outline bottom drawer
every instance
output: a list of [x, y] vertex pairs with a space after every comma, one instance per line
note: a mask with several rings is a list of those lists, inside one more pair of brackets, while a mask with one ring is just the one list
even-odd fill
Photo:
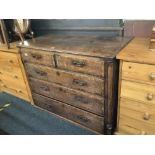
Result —
[[118, 132], [122, 134], [141, 135], [139, 134], [144, 135], [154, 135], [155, 133], [155, 126], [150, 124], [144, 123], [138, 120], [125, 116], [120, 116], [119, 121], [119, 127]]
[[93, 114], [79, 109], [63, 103], [49, 98], [47, 97], [42, 96], [37, 94], [32, 94], [33, 96], [34, 101], [35, 105], [39, 106], [40, 107], [56, 114], [71, 120], [76, 122], [91, 129], [97, 131], [95, 132], [103, 133], [104, 122], [104, 118]]

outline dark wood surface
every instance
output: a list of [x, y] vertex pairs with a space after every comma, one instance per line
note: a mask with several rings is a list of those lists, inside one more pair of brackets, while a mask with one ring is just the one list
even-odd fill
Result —
[[96, 114], [104, 116], [104, 102], [103, 97], [98, 96], [83, 92], [72, 89], [62, 86], [52, 83], [32, 78], [30, 78], [30, 84], [33, 92], [44, 95], [45, 96], [58, 100], [69, 104], [87, 111], [89, 111]]
[[41, 95], [35, 94], [33, 94], [34, 102], [35, 100], [36, 105], [40, 107], [56, 114], [71, 120], [81, 124], [100, 133], [103, 133], [104, 119], [104, 117], [101, 117], [85, 111], [74, 107], [59, 101], [48, 98]]
[[132, 38], [112, 37], [108, 38], [96, 36], [77, 36], [55, 35], [49, 35], [36, 38], [35, 40], [30, 40], [27, 45], [20, 45], [22, 58], [28, 75], [35, 104], [49, 111], [57, 114], [61, 116], [79, 123], [80, 124], [103, 134], [112, 134], [116, 126], [117, 100], [117, 91], [118, 69], [118, 63], [115, 58], [117, 54]]
[[63, 53], [77, 54], [89, 56], [94, 57], [110, 58], [114, 58], [119, 51], [131, 40], [131, 37], [113, 37], [93, 36], [76, 36], [58, 35], [50, 34], [52, 35], [47, 35], [41, 36], [34, 39], [28, 41], [28, 45], [18, 45], [18, 46], [32, 49], [36, 49], [48, 51], [53, 51]]

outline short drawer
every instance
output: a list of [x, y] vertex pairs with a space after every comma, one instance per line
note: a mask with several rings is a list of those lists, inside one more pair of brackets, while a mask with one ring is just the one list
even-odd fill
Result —
[[41, 94], [45, 96], [59, 100], [63, 102], [65, 102], [76, 107], [89, 111], [96, 114], [101, 115], [103, 116], [104, 112], [104, 99], [101, 97], [93, 95], [91, 95], [88, 93], [83, 92], [72, 89], [67, 88], [59, 85], [44, 81], [31, 78], [30, 79], [30, 83], [32, 91], [36, 93]]
[[122, 79], [121, 86], [121, 97], [123, 97], [136, 100], [139, 101], [146, 102], [146, 103], [155, 105], [155, 86], [145, 84], [134, 82], [123, 80]]
[[18, 67], [19, 65], [18, 59], [17, 55], [13, 53], [3, 52], [0, 51], [0, 66], [1, 68], [5, 68], [6, 66], [11, 67]]
[[120, 114], [119, 123], [119, 133], [124, 134], [140, 135], [154, 135], [155, 133], [155, 125], [152, 125], [148, 123], [145, 123], [142, 121], [137, 120], [127, 116], [121, 115]]
[[104, 75], [104, 61], [100, 59], [96, 58], [87, 57], [85, 56], [81, 56], [66, 54], [59, 54], [61, 55], [56, 55], [57, 67], [61, 69], [65, 69], [67, 70], [79, 72], [93, 75], [101, 77], [105, 76]]
[[98, 132], [101, 133], [103, 132], [104, 122], [104, 117], [101, 117], [90, 113], [83, 110], [81, 110], [72, 106], [68, 105], [58, 101], [51, 99], [48, 98], [37, 94], [33, 94], [33, 97], [35, 105], [36, 105], [51, 112], [56, 114], [73, 121], [78, 123], [82, 125]]
[[155, 65], [142, 64], [129, 62], [123, 62], [122, 71], [122, 79], [127, 79], [136, 81], [137, 80], [139, 82], [146, 82], [150, 84], [155, 85]]
[[29, 62], [37, 64], [40, 64], [48, 66], [52, 66], [56, 65], [54, 63], [53, 53], [45, 51], [30, 49], [22, 48], [21, 51], [22, 60], [25, 62]]
[[92, 93], [98, 95], [103, 95], [104, 93], [104, 81], [101, 79], [93, 76], [81, 74], [79, 73], [70, 72], [57, 69], [51, 67], [51, 68], [48, 67], [31, 64], [25, 64], [26, 68], [27, 71], [29, 76], [39, 79], [44, 80], [55, 83], [61, 85], [71, 88], [87, 92]]

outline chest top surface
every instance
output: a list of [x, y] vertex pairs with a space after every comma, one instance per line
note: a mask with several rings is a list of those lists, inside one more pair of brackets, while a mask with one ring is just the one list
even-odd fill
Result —
[[155, 51], [151, 51], [149, 48], [150, 40], [150, 38], [135, 38], [124, 48], [123, 48], [117, 56], [117, 59], [120, 59], [125, 61], [129, 61], [141, 63], [154, 64], [155, 64]]
[[0, 45], [0, 51], [14, 53], [19, 53], [19, 50], [16, 46], [17, 42], [13, 43], [11, 43], [10, 46], [9, 50], [5, 45], [1, 44]]
[[48, 51], [54, 51], [73, 54], [78, 54], [87, 56], [91, 56], [104, 58], [105, 57], [114, 58], [117, 54], [131, 39], [132, 38], [126, 37], [110, 37], [106, 38], [102, 36], [103, 37], [95, 36], [77, 36], [57, 35], [48, 35], [41, 36], [27, 42], [27, 45], [18, 45], [18, 47], [28, 48], [33, 49], [38, 49]]

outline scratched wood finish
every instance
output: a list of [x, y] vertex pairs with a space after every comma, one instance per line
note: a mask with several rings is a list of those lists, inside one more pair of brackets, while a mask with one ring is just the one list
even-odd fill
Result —
[[79, 72], [97, 76], [102, 77], [104, 76], [104, 61], [102, 59], [96, 58], [90, 58], [83, 56], [72, 55], [66, 54], [56, 54], [57, 67], [61, 69], [63, 69]]
[[72, 106], [66, 104], [62, 102], [54, 100], [51, 99], [37, 94], [33, 94], [33, 96], [35, 104], [42, 108], [61, 116], [74, 121], [83, 125], [100, 133], [103, 133], [104, 119], [104, 117], [101, 117], [90, 113], [79, 109]]
[[68, 72], [64, 70], [59, 70], [54, 68], [50, 68], [48, 67], [31, 64], [26, 64], [26, 68], [29, 76], [43, 80], [51, 82], [72, 88], [95, 94], [100, 95], [101, 95], [102, 97], [104, 88], [103, 84], [103, 80], [93, 76], [76, 73], [70, 72]]
[[103, 116], [104, 112], [104, 101], [103, 97], [95, 96], [96, 95], [91, 95], [88, 93], [86, 93], [65, 87], [52, 83], [46, 82], [41, 80], [33, 79], [35, 78], [30, 78], [30, 82], [31, 86], [33, 92], [44, 95], [45, 96], [55, 99], [56, 99], [74, 106], [80, 108]]
[[50, 52], [45, 51], [30, 49], [24, 49], [26, 48], [22, 49], [22, 54], [21, 52], [22, 60], [25, 62], [30, 62], [32, 63], [45, 65], [50, 66], [54, 66], [54, 62], [53, 53], [48, 53]]
[[[23, 45], [19, 45], [21, 55], [23, 55], [25, 50], [30, 53], [35, 51], [35, 53], [43, 54], [47, 53], [52, 56], [52, 60], [45, 62], [44, 61], [35, 63], [36, 61], [31, 58], [24, 61], [24, 56], [23, 59], [24, 65], [31, 85], [31, 89], [33, 93], [39, 94], [43, 97], [48, 97], [48, 99], [54, 99], [63, 104], [62, 107], [55, 103], [51, 105], [41, 101], [39, 97], [35, 101], [35, 105], [39, 106], [47, 110], [74, 121], [82, 125], [99, 132], [105, 134], [111, 134], [114, 132], [116, 125], [117, 99], [117, 87], [118, 69], [117, 71], [118, 66], [115, 58], [117, 53], [132, 39], [130, 38], [116, 37], [94, 36], [88, 35], [90, 36], [69, 35], [61, 33], [57, 34], [50, 34], [38, 37], [32, 40], [28, 40], [28, 46]], [[80, 114], [80, 120], [81, 118], [85, 123], [76, 118], [75, 120], [75, 113], [82, 113], [82, 117]], [[91, 120], [95, 120], [95, 122], [91, 121], [91, 126], [84, 117], [90, 117], [91, 115]], [[55, 63], [52, 67], [51, 62]], [[102, 118], [100, 122], [98, 118]], [[99, 116], [104, 116], [104, 120], [102, 117]], [[64, 105], [65, 109], [63, 107]]]

